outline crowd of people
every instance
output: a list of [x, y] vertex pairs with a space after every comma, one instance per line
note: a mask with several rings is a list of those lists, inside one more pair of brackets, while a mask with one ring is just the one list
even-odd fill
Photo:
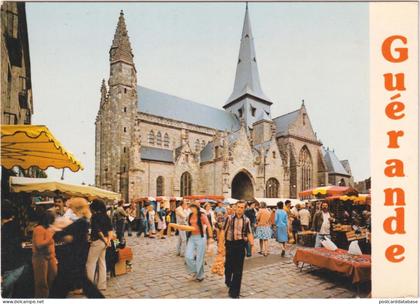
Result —
[[[104, 298], [102, 291], [106, 289], [106, 283], [107, 273], [105, 256], [114, 239], [112, 223], [106, 212], [106, 204], [99, 200], [95, 200], [90, 204], [83, 198], [69, 198], [64, 204], [63, 198], [57, 198], [54, 207], [37, 213], [38, 218], [37, 223], [32, 231], [32, 266], [30, 272], [25, 257], [25, 251], [22, 247], [23, 238], [16, 220], [16, 215], [9, 202], [2, 204], [2, 295], [6, 297], [16, 297], [55, 298], [66, 298], [70, 292], [82, 294], [90, 298]], [[26, 294], [19, 294], [18, 286], [22, 280], [28, 285], [33, 282], [32, 295], [30, 289], [26, 289]], [[22, 275], [25, 271], [33, 274], [33, 281]]]
[[[301, 231], [312, 230], [316, 232], [315, 248], [321, 246], [321, 241], [326, 238], [331, 238], [331, 224], [336, 221], [334, 215], [330, 213], [328, 203], [323, 202], [316, 211], [313, 205], [306, 203], [291, 205], [291, 201], [280, 202], [274, 207], [268, 207], [266, 203], [239, 201], [235, 204], [225, 205], [222, 201], [202, 203], [198, 201], [181, 201], [171, 208], [166, 202], [133, 201], [127, 207], [122, 200], [114, 207], [108, 208], [103, 201], [95, 200], [89, 204], [84, 198], [71, 198], [66, 201], [60, 197], [56, 197], [54, 207], [37, 213], [38, 220], [32, 232], [32, 260], [34, 284], [34, 294], [36, 298], [64, 298], [71, 292], [84, 294], [90, 298], [103, 298], [102, 291], [107, 289], [107, 278], [112, 270], [113, 265], [110, 261], [112, 254], [115, 250], [126, 246], [126, 234], [158, 239], [164, 239], [172, 234], [174, 228], [177, 239], [175, 251], [176, 255], [184, 257], [187, 270], [191, 275], [191, 279], [200, 282], [205, 278], [204, 269], [206, 254], [211, 250], [213, 242], [225, 246], [224, 274], [230, 297], [239, 298], [244, 259], [255, 253], [265, 257], [270, 254], [269, 239], [274, 239], [278, 242], [282, 257], [286, 256], [287, 242], [297, 242], [297, 234]], [[20, 262], [21, 241], [13, 212], [6, 203], [2, 205], [2, 263], [3, 297], [13, 295], [13, 288], [24, 270]], [[370, 220], [365, 211], [361, 217], [354, 211], [347, 220], [355, 224]], [[259, 250], [254, 249], [254, 239], [259, 241]]]

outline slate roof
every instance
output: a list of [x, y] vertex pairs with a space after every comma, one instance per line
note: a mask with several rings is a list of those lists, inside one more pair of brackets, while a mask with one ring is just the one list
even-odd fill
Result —
[[271, 104], [271, 102], [262, 91], [260, 82], [255, 50], [251, 26], [248, 8], [247, 6], [246, 9], [240, 46], [239, 54], [233, 91], [225, 105], [226, 106], [240, 97], [247, 94], [254, 96]]
[[350, 174], [351, 174], [351, 169], [350, 164], [348, 160], [342, 160], [340, 161], [346, 171]]
[[329, 173], [333, 173], [346, 175], [350, 175], [345, 169], [333, 150], [322, 148], [324, 158], [328, 169]]
[[138, 86], [138, 111], [144, 113], [150, 114], [197, 125], [220, 130], [233, 131], [239, 129], [240, 125], [239, 120], [232, 113], [192, 101], [164, 93], [140, 86]]
[[214, 157], [214, 143], [215, 142], [211, 141], [204, 147], [200, 153], [200, 161], [203, 162], [209, 161], [213, 159]]
[[166, 162], [172, 163], [174, 162], [173, 158], [173, 154], [172, 150], [150, 147], [142, 146], [141, 149], [141, 159], [144, 160], [148, 160]]
[[277, 117], [273, 119], [274, 124], [275, 122], [276, 127], [276, 131], [277, 135], [281, 135], [287, 133], [290, 124], [294, 122], [297, 118], [299, 115], [300, 109], [294, 111]]

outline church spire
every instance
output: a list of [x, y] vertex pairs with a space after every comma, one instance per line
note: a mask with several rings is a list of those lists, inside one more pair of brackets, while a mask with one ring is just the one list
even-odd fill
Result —
[[110, 51], [110, 59], [111, 63], [118, 61], [123, 61], [133, 65], [133, 58], [134, 56], [132, 52], [131, 45], [129, 39], [127, 30], [123, 11], [121, 10], [117, 26], [112, 45]]
[[261, 88], [258, 69], [254, 44], [248, 8], [248, 3], [247, 3], [241, 39], [241, 41], [235, 79], [234, 88], [232, 93], [225, 105], [225, 108], [237, 100], [246, 95], [250, 95], [268, 104], [272, 104], [270, 100], [266, 97]]

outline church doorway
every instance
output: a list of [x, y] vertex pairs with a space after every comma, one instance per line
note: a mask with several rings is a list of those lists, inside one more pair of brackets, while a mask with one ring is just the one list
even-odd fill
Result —
[[253, 185], [250, 176], [243, 172], [240, 172], [233, 178], [232, 183], [232, 198], [240, 200], [251, 200], [254, 198], [254, 194]]

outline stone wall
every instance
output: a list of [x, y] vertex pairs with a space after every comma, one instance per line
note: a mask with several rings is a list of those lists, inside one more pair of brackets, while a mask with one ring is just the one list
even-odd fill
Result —
[[31, 124], [31, 119], [33, 112], [32, 90], [31, 81], [29, 50], [27, 31], [25, 2], [3, 2], [1, 6], [1, 33], [2, 37], [1, 50], [1, 124]]
[[[195, 151], [195, 141], [198, 139], [202, 144], [203, 140], [206, 144], [212, 140], [213, 136], [216, 132], [216, 130], [176, 121], [143, 113], [138, 113], [137, 118], [141, 123], [141, 129], [142, 145], [173, 150], [182, 145], [181, 135], [183, 130], [188, 130], [188, 140], [193, 151]], [[158, 145], [156, 141], [156, 135], [160, 130], [162, 137], [162, 144]], [[151, 130], [154, 132], [155, 138], [154, 144], [149, 143], [149, 134]], [[169, 137], [169, 147], [164, 147], [164, 136], [165, 132]]]

